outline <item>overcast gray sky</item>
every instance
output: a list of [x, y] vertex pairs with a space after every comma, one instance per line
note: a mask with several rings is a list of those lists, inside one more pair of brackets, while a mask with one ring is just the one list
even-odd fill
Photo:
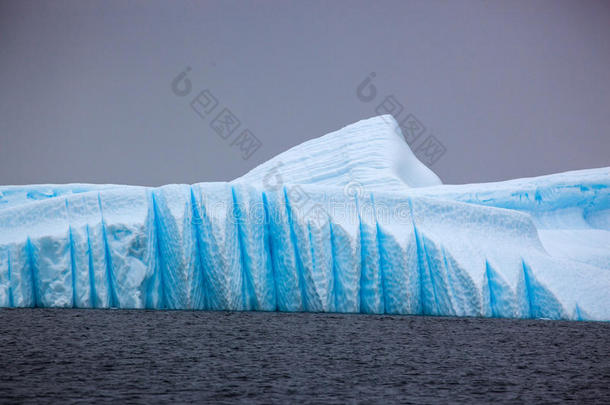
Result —
[[[380, 1], [201, 1], [0, 1], [0, 184], [87, 182], [155, 185], [232, 179], [287, 148], [371, 116], [389, 94], [405, 108], [398, 119], [412, 113], [426, 129], [419, 142], [433, 135], [447, 150], [431, 167], [445, 183], [481, 182], [610, 165], [610, 2], [578, 1]], [[227, 107], [241, 123], [234, 134], [225, 140], [210, 127], [215, 115]], [[246, 161], [234, 142], [246, 128], [263, 143]], [[209, 115], [199, 116], [189, 104], [205, 88], [219, 103]], [[356, 95], [357, 86], [373, 71], [377, 97], [367, 103]], [[172, 80], [188, 66], [191, 93], [180, 97], [172, 91]]]

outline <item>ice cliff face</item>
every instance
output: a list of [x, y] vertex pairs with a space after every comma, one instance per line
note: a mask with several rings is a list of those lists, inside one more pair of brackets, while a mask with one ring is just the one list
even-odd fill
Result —
[[610, 320], [610, 169], [604, 168], [496, 183], [452, 186], [440, 185], [438, 177], [413, 157], [391, 117], [385, 116], [363, 121], [289, 150], [233, 182], [169, 185], [157, 188], [105, 185], [70, 185], [10, 186], [0, 188], [0, 306], [163, 308], [237, 310], [323, 311], [511, 317], [539, 317], [557, 319]]

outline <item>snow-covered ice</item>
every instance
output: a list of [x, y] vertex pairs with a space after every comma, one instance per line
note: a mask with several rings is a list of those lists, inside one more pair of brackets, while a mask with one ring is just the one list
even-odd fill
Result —
[[151, 187], [82, 184], [13, 186], [0, 187], [0, 307], [95, 307], [307, 311], [518, 317], [610, 321], [610, 167], [486, 184], [442, 185], [438, 177], [414, 157], [392, 116], [383, 116], [365, 120], [292, 148], [231, 182]]

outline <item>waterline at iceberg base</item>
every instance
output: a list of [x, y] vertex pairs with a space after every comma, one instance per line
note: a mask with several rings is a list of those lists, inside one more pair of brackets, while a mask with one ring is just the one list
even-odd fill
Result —
[[150, 308], [232, 310], [346, 312], [597, 320], [610, 321], [610, 167], [486, 184], [442, 185], [438, 177], [414, 157], [390, 115], [365, 120], [292, 148], [233, 181], [157, 187], [75, 184], [0, 187], [0, 307]]

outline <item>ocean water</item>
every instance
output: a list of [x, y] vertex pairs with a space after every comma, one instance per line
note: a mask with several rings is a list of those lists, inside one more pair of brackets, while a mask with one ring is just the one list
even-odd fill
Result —
[[554, 321], [331, 314], [286, 313], [42, 309], [1, 309], [0, 314], [0, 399], [2, 403], [21, 402], [139, 402], [143, 403], [205, 401], [217, 403], [320, 403], [549, 402], [568, 401], [610, 403], [610, 324]]

